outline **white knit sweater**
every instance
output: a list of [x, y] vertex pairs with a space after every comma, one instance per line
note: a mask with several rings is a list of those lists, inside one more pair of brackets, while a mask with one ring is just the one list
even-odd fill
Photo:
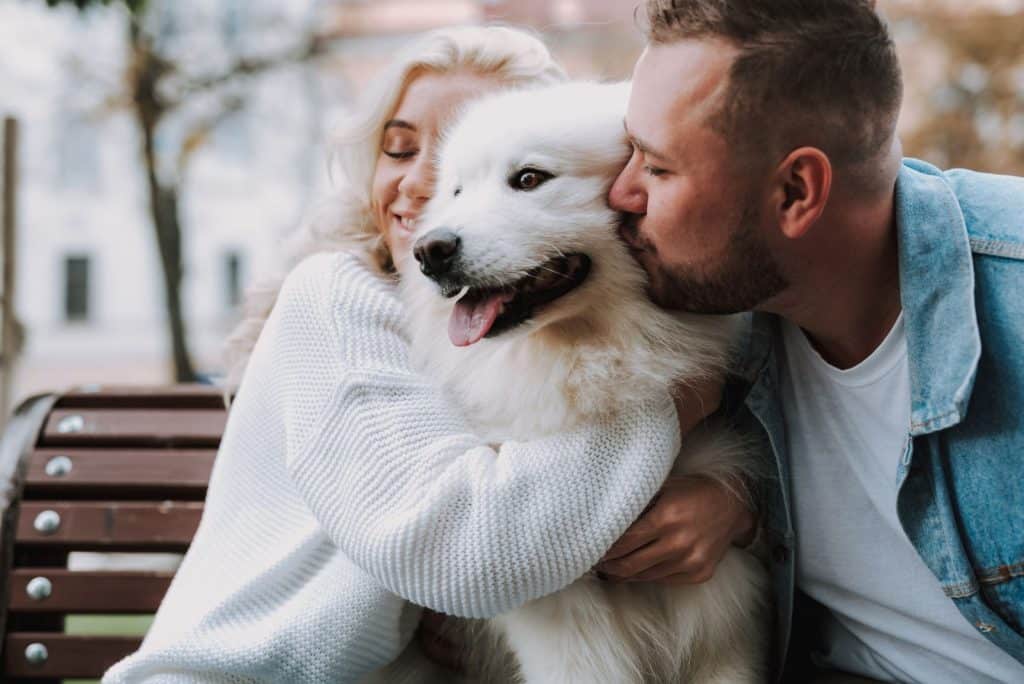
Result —
[[587, 571], [640, 513], [666, 477], [680, 444], [674, 408], [667, 395], [602, 424], [534, 442], [488, 446], [470, 432], [439, 391], [410, 368], [403, 317], [395, 286], [346, 254], [308, 257], [289, 275], [254, 351], [232, 409], [213, 472], [202, 523], [139, 651], [109, 669], [102, 683], [153, 682], [357, 682], [396, 659], [411, 639], [422, 606], [459, 616], [488, 618], [566, 586]]

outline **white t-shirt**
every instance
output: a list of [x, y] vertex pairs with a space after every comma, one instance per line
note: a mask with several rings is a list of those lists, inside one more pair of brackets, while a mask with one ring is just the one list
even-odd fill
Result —
[[823, 634], [829, 651], [820, 659], [822, 665], [886, 681], [964, 684], [1024, 682], [1024, 667], [979, 634], [944, 594], [939, 583], [915, 551], [897, 519], [897, 468], [909, 440], [910, 389], [905, 332], [902, 313], [884, 341], [868, 358], [853, 368], [841, 371], [823, 360], [796, 325], [782, 323], [785, 349], [781, 388], [791, 470], [797, 550], [797, 587], [831, 610]]

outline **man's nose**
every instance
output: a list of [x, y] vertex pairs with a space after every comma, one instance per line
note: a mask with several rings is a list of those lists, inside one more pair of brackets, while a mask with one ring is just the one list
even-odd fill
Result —
[[608, 199], [609, 204], [614, 210], [634, 214], [642, 214], [646, 213], [647, 196], [638, 180], [633, 159], [621, 171], [609, 190]]

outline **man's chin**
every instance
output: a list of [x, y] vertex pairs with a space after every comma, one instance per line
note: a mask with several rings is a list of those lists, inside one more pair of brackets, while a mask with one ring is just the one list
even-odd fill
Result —
[[677, 291], [671, 290], [667, 291], [652, 285], [648, 287], [647, 294], [649, 298], [654, 304], [663, 309], [688, 313], [694, 313], [678, 295]]
[[641, 263], [648, 274], [648, 282], [647, 295], [656, 305], [665, 309], [687, 311], [679, 295], [679, 286], [671, 279], [666, 277], [663, 271], [656, 265], [649, 264], [643, 259]]
[[647, 270], [649, 274], [648, 297], [658, 306], [667, 310], [685, 313], [718, 315], [736, 312], [727, 306], [721, 306], [720, 297], [714, 296], [714, 290], [704, 283], [668, 272], [662, 267], [653, 267]]
[[685, 277], [673, 272], [660, 262], [652, 251], [632, 248], [630, 250], [634, 258], [647, 274], [648, 278], [647, 296], [653, 303], [666, 310], [698, 314], [722, 314], [720, 307], [711, 306], [707, 300], [705, 291], [706, 285], [696, 282], [694, 278]]

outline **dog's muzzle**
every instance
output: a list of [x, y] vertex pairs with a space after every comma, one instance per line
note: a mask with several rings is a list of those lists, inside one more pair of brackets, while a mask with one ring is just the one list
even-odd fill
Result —
[[449, 274], [458, 258], [461, 245], [461, 241], [458, 235], [448, 228], [437, 228], [418, 239], [413, 246], [413, 256], [419, 262], [421, 272], [430, 278], [437, 279]]

